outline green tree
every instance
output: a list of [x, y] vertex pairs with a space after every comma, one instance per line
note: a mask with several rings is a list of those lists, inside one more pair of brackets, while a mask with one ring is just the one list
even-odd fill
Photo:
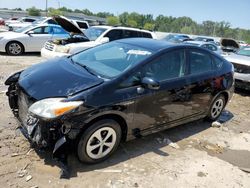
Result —
[[133, 27], [137, 27], [137, 22], [134, 20], [130, 18], [129, 18], [127, 22], [127, 26]]
[[52, 8], [48, 8], [49, 17], [50, 16], [54, 16], [63, 15], [65, 14], [61, 11], [57, 9]]
[[100, 12], [96, 14], [96, 16], [104, 18], [113, 17], [114, 17], [114, 14], [107, 12]]
[[150, 23], [145, 23], [144, 27], [143, 28], [147, 30], [154, 30], [155, 26], [154, 24]]
[[33, 16], [40, 16], [41, 14], [40, 15], [40, 10], [36, 8], [34, 6], [32, 7], [28, 9], [27, 8], [28, 14], [28, 15]]
[[114, 16], [109, 16], [107, 19], [107, 24], [112, 26], [119, 25], [120, 21], [119, 23], [119, 18]]

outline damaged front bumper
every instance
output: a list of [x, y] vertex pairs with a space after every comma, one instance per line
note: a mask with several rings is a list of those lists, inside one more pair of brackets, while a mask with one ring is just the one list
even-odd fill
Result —
[[65, 121], [58, 119], [51, 121], [46, 121], [36, 117], [28, 112], [29, 106], [36, 101], [31, 98], [21, 90], [23, 89], [18, 88], [17, 84], [13, 82], [9, 86], [7, 93], [6, 93], [9, 99], [9, 105], [17, 119], [19, 120], [20, 124], [20, 129], [24, 136], [30, 141], [32, 145], [38, 148], [48, 148], [53, 149], [53, 157], [57, 158], [57, 157], [63, 149], [60, 149], [67, 147], [67, 143], [71, 142], [71, 140], [75, 139], [80, 130], [76, 129], [71, 131], [71, 126], [70, 122]]

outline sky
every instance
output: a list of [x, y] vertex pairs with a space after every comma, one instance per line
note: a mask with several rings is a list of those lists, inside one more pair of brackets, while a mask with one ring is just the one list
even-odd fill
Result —
[[[172, 16], [176, 17], [187, 16], [191, 18], [195, 21], [199, 23], [206, 20], [219, 21], [217, 22], [224, 21], [230, 22], [233, 28], [240, 27], [238, 28], [250, 29], [250, 0], [48, 0], [48, 7], [52, 7], [56, 8], [64, 6], [71, 9], [86, 9], [86, 8], [95, 13], [100, 12], [110, 12], [116, 15], [120, 14], [126, 11], [129, 12], [137, 12], [143, 14], [153, 14], [155, 18], [160, 14], [167, 16]], [[41, 9], [45, 9], [45, 4], [46, 0], [0, 0], [0, 8], [19, 8], [25, 9], [34, 6]]]

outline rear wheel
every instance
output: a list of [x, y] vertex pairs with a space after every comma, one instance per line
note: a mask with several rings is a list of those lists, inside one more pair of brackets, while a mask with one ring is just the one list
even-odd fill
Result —
[[208, 117], [208, 119], [213, 121], [217, 119], [219, 117], [223, 110], [226, 104], [226, 101], [224, 96], [223, 95], [219, 95], [213, 102], [210, 107], [209, 113], [207, 117]]
[[22, 44], [20, 42], [12, 41], [13, 42], [9, 42], [6, 46], [6, 51], [9, 55], [13, 55], [17, 56], [15, 55], [20, 55], [24, 52], [24, 48]]
[[102, 161], [108, 158], [117, 148], [120, 142], [121, 138], [121, 127], [116, 121], [109, 119], [105, 120], [102, 120], [95, 123], [88, 128], [82, 135], [79, 141], [78, 146], [77, 153], [78, 151], [78, 157], [81, 162], [90, 163], [97, 163]]

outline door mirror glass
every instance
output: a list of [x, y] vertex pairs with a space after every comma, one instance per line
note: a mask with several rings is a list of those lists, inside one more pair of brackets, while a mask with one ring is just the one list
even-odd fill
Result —
[[145, 86], [147, 88], [154, 90], [158, 90], [160, 87], [160, 83], [153, 78], [148, 77], [144, 77], [141, 82], [143, 86]]
[[109, 38], [107, 37], [103, 37], [100, 41], [101, 43], [105, 43], [109, 42]]

